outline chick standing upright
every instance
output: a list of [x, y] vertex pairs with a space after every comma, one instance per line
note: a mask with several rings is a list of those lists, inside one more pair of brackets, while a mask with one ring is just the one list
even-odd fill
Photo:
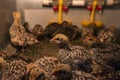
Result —
[[25, 28], [21, 25], [21, 21], [20, 17], [21, 19], [20, 13], [16, 12], [13, 12], [14, 21], [12, 25], [9, 30], [10, 35], [10, 39], [13, 46], [17, 47], [17, 50], [20, 50], [18, 49], [22, 50], [24, 46], [25, 47], [28, 45], [32, 45], [36, 43], [37, 43], [39, 42], [35, 39], [34, 35], [31, 34], [26, 32]]

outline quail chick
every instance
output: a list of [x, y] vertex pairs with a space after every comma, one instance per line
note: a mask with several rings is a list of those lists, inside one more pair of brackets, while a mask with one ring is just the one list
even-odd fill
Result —
[[32, 45], [38, 43], [38, 42], [35, 38], [35, 36], [31, 34], [26, 32], [25, 28], [21, 25], [21, 22], [20, 17], [21, 19], [20, 13], [16, 12], [13, 12], [13, 14], [14, 20], [12, 25], [9, 30], [10, 36], [10, 40], [12, 44], [15, 48], [17, 48], [18, 51], [22, 51], [27, 45]]
[[[85, 66], [88, 66], [88, 65], [84, 65], [84, 63], [85, 61], [90, 60], [90, 57], [88, 51], [84, 47], [81, 46], [70, 46], [68, 37], [62, 34], [58, 34], [52, 38], [50, 41], [51, 41], [51, 43], [54, 43], [57, 44], [59, 46], [60, 50], [59, 50], [58, 57], [60, 61], [67, 64], [70, 64], [72, 66], [74, 62], [77, 59], [79, 60], [79, 62], [82, 65], [78, 67], [82, 67], [84, 65], [84, 68], [85, 68]], [[84, 69], [86, 72], [89, 72], [89, 71], [87, 71], [87, 69], [86, 70]], [[90, 69], [90, 66], [89, 66]], [[90, 65], [90, 64], [89, 64]], [[87, 68], [87, 67], [86, 67]]]
[[116, 30], [114, 26], [109, 26], [108, 28], [101, 30], [98, 34], [98, 39], [99, 39], [101, 43], [114, 43], [115, 42], [117, 38], [116, 37]]

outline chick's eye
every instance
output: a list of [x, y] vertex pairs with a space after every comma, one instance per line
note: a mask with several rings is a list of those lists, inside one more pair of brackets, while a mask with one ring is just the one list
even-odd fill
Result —
[[56, 38], [56, 40], [61, 40], [58, 38]]
[[89, 39], [91, 41], [95, 41], [93, 39]]

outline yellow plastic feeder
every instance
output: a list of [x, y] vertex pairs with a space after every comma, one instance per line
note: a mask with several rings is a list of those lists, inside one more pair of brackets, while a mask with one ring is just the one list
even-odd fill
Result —
[[[60, 25], [63, 21], [63, 18], [62, 20], [63, 16], [62, 17], [63, 9], [63, 0], [59, 0], [58, 5], [58, 21], [57, 21]], [[51, 20], [49, 23], [49, 24], [55, 22], [54, 20]], [[69, 22], [67, 23], [71, 23], [69, 24], [73, 23], [69, 20], [65, 20]]]
[[100, 27], [103, 26], [103, 22], [99, 21], [95, 21], [95, 12], [97, 4], [97, 0], [94, 0], [93, 3], [93, 8], [91, 14], [90, 21], [83, 21], [80, 23], [84, 26], [88, 26], [93, 23], [97, 24], [96, 25], [96, 27]]
[[[58, 5], [58, 21], [57, 21], [60, 25], [62, 22], [62, 12], [63, 0], [59, 0]], [[49, 24], [54, 23], [52, 22], [57, 22], [53, 20], [50, 20]]]
[[58, 15], [58, 22], [59, 24], [62, 23], [62, 12], [63, 0], [59, 0], [59, 4]]

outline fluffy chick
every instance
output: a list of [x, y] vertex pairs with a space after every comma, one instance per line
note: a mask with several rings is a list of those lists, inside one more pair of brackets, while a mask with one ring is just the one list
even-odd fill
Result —
[[71, 67], [67, 64], [60, 64], [56, 66], [54, 70], [53, 68], [52, 75], [53, 75], [57, 77], [57, 80], [71, 80], [72, 78]]
[[[83, 47], [81, 46], [70, 46], [69, 41], [68, 43], [69, 39], [67, 38], [68, 37], [62, 34], [57, 34], [57, 35], [53, 37], [50, 41], [52, 42], [50, 43], [56, 43], [59, 47], [60, 49], [58, 55], [59, 60], [63, 62], [64, 63], [72, 65], [76, 59], [81, 60], [79, 61], [82, 66], [84, 62], [91, 59], [90, 58], [88, 51]], [[89, 65], [84, 65], [84, 67], [87, 66]], [[90, 72], [88, 71], [87, 71], [85, 72]], [[82, 67], [81, 65], [80, 67]]]
[[101, 30], [98, 34], [98, 39], [99, 39], [101, 43], [114, 43], [116, 40], [116, 30], [114, 26], [109, 26], [108, 28]]
[[57, 58], [53, 57], [43, 57], [34, 62], [34, 64], [35, 64], [41, 68], [41, 69], [45, 71], [45, 80], [57, 80], [55, 76], [51, 76], [51, 74], [53, 70], [57, 65], [61, 64], [61, 63]]
[[17, 47], [18, 52], [20, 49], [20, 51], [25, 48], [22, 47], [26, 47], [28, 45], [32, 45], [38, 43], [38, 42], [35, 38], [35, 36], [31, 34], [26, 32], [25, 28], [21, 25], [21, 18], [20, 20], [21, 17], [19, 12], [13, 12], [13, 14], [14, 20], [12, 25], [9, 30], [10, 36], [10, 40], [12, 44], [16, 49]]
[[40, 67], [33, 63], [31, 63], [26, 66], [27, 68], [26, 73], [25, 77], [26, 75], [26, 80], [45, 80], [45, 74], [44, 70], [40, 68]]
[[32, 32], [36, 37], [38, 40], [42, 40], [40, 39], [44, 38], [44, 30], [42, 26], [43, 25], [36, 24], [32, 30]]
[[9, 61], [4, 62], [4, 64], [2, 64], [1, 75], [1, 79], [0, 80], [20, 80], [24, 79], [24, 77], [26, 70], [26, 66], [27, 64], [23, 61], [19, 60], [15, 60], [13, 61], [7, 62]]

